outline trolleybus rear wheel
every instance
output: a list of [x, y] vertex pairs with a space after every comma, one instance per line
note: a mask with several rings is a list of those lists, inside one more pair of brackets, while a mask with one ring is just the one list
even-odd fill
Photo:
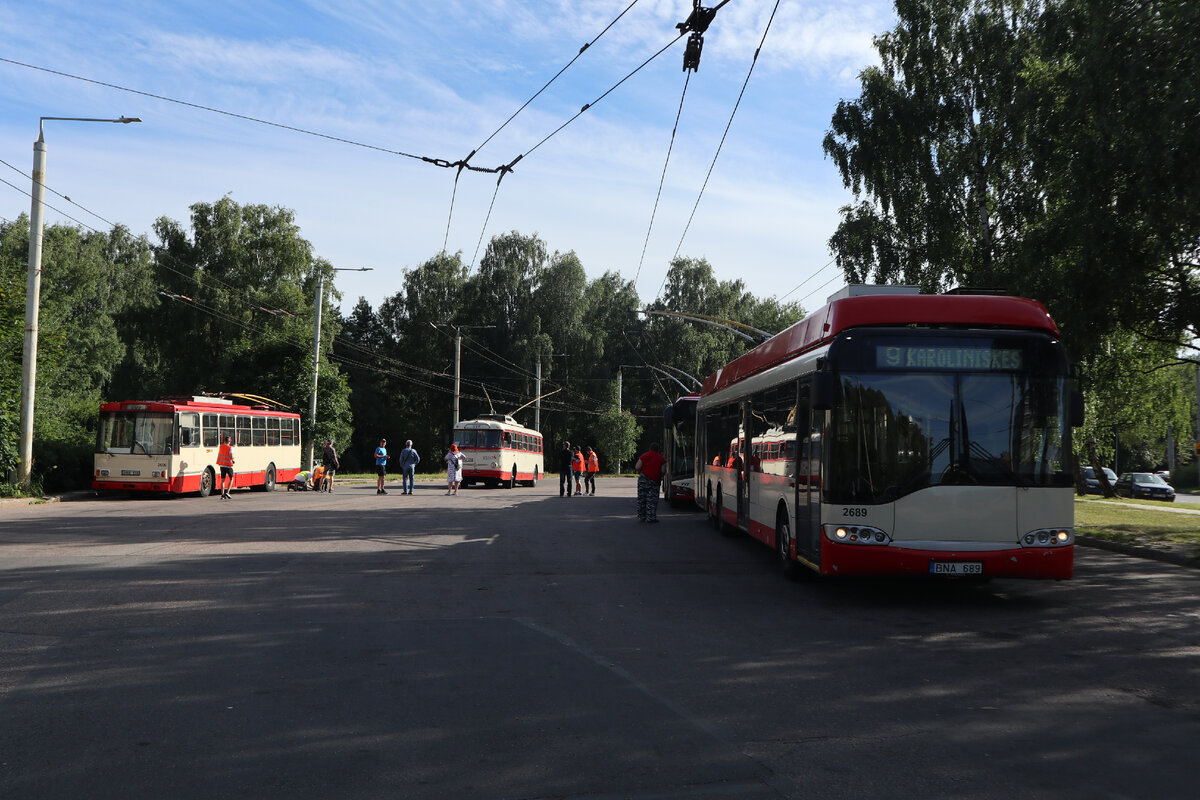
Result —
[[212, 468], [205, 468], [200, 477], [200, 482], [199, 493], [201, 497], [209, 497], [215, 484], [215, 476]]

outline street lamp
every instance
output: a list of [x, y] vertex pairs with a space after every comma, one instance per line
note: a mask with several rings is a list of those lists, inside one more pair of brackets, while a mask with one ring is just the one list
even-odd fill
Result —
[[313, 361], [313, 380], [310, 400], [309, 419], [309, 429], [308, 468], [312, 469], [314, 465], [314, 455], [319, 368], [319, 350], [323, 300], [323, 284], [325, 271], [373, 271], [373, 268], [327, 268], [323, 270], [318, 267], [315, 306]]
[[46, 166], [46, 149], [43, 132], [44, 121], [63, 121], [100, 122], [126, 124], [142, 120], [123, 116], [117, 119], [43, 117], [39, 118], [39, 138], [34, 144], [34, 161], [33, 165], [26, 306], [26, 319], [23, 349], [20, 415], [19, 458], [16, 482], [27, 487], [31, 484], [33, 429], [35, 397], [43, 230], [44, 185]]

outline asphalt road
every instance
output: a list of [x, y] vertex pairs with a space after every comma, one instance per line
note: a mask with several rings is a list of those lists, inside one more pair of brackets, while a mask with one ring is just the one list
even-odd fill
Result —
[[562, 499], [548, 483], [533, 489], [464, 491], [452, 498], [427, 483], [414, 498], [346, 485], [334, 493], [238, 493], [236, 498], [103, 499], [0, 509], [0, 798], [633, 798], [1192, 798], [1200, 772], [1194, 753], [1200, 738], [1200, 572], [1080, 547], [1075, 580], [1067, 582], [785, 581], [775, 573], [771, 551], [744, 538], [721, 538], [695, 513], [662, 510], [662, 525], [638, 525], [633, 519], [632, 480], [602, 478], [598, 497]]

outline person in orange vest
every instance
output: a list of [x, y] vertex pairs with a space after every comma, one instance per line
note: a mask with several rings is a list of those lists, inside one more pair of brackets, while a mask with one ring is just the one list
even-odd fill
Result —
[[230, 435], [224, 435], [218, 450], [217, 463], [220, 468], [221, 475], [220, 479], [221, 497], [225, 499], [231, 499], [229, 492], [233, 485], [233, 468], [234, 460], [233, 449]]
[[572, 469], [575, 487], [575, 495], [579, 496], [583, 495], [581, 478], [585, 471], [585, 462], [584, 457], [579, 447], [575, 447], [572, 463]]
[[599, 470], [598, 456], [589, 445], [586, 449], [586, 470], [584, 488], [584, 494], [594, 496], [595, 494], [595, 477]]

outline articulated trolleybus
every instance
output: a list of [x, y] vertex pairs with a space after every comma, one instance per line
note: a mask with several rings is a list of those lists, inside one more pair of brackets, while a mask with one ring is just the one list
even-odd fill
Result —
[[696, 498], [712, 524], [725, 531], [743, 531], [775, 549], [785, 573], [793, 577], [803, 566], [822, 575], [916, 575], [1068, 579], [1072, 576], [1074, 543], [1071, 428], [1082, 420], [1082, 396], [1069, 387], [1070, 367], [1055, 324], [1042, 304], [1022, 298], [982, 294], [921, 295], [915, 287], [850, 286], [831, 297], [823, 308], [719, 370], [705, 381], [697, 407]]
[[507, 488], [513, 488], [520, 483], [533, 487], [544, 473], [543, 458], [543, 437], [538, 431], [520, 425], [512, 416], [505, 414], [482, 414], [475, 419], [460, 421], [454, 425], [454, 440], [464, 455], [462, 481], [464, 488], [480, 481], [490, 488], [502, 484]]
[[229, 434], [234, 446], [234, 486], [273, 491], [278, 482], [290, 482], [300, 471], [301, 453], [299, 415], [258, 406], [236, 405], [229, 399], [197, 396], [187, 399], [170, 399], [103, 403], [100, 409], [92, 486], [96, 489], [178, 493], [195, 492], [208, 497], [216, 484], [220, 471], [216, 461], [221, 438]]

